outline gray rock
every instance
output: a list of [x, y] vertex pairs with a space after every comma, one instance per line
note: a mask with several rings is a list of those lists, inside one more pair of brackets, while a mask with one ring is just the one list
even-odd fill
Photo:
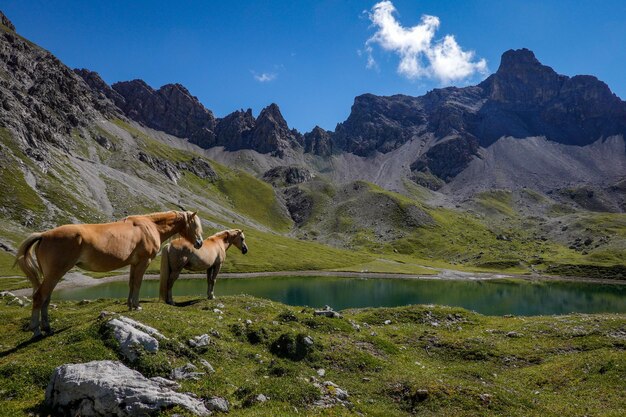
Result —
[[216, 372], [215, 371], [214, 367], [206, 360], [204, 359], [200, 359], [199, 361], [202, 366], [209, 372], [212, 373]]
[[153, 328], [121, 315], [120, 317], [112, 319], [105, 325], [112, 330], [113, 336], [120, 344], [120, 351], [125, 357], [132, 361], [136, 360], [138, 356], [136, 348], [140, 347], [151, 353], [156, 353], [159, 348], [159, 343], [156, 337], [166, 339], [160, 332]]
[[264, 394], [259, 394], [255, 399], [257, 402], [262, 403], [263, 403], [269, 400]]
[[205, 401], [205, 404], [208, 410], [212, 411], [216, 411], [225, 413], [229, 413], [229, 405], [228, 401], [224, 398], [220, 397], [213, 397]]
[[138, 372], [128, 368], [119, 362], [109, 361], [94, 361], [89, 363], [79, 364], [67, 364], [56, 368], [47, 387], [45, 400], [48, 406], [54, 411], [53, 415], [114, 416], [143, 416], [176, 406], [180, 406], [199, 416], [208, 416], [210, 412], [201, 401], [188, 395], [175, 392], [161, 381], [155, 381], [146, 378]]
[[341, 318], [341, 314], [337, 312], [336, 312], [329, 306], [325, 306], [324, 309], [320, 310], [315, 310], [314, 313], [315, 316], [323, 316], [333, 318]]
[[203, 372], [197, 372], [197, 367], [190, 363], [185, 364], [187, 365], [173, 369], [170, 375], [171, 378], [177, 380], [185, 380], [189, 379], [196, 380], [200, 379], [201, 375], [202, 376], [206, 374]]
[[306, 336], [303, 340], [303, 342], [306, 346], [310, 347], [314, 345], [314, 341], [313, 340], [310, 336]]
[[210, 342], [210, 338], [208, 334], [202, 334], [204, 335], [197, 336], [189, 340], [188, 342], [191, 347], [201, 347], [208, 346]]

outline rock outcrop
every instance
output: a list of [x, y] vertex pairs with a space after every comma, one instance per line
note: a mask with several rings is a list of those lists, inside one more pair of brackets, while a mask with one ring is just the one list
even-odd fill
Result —
[[119, 362], [109, 361], [94, 361], [82, 364], [66, 364], [55, 369], [46, 391], [45, 401], [55, 415], [108, 416], [143, 416], [159, 412], [175, 406], [179, 406], [198, 416], [206, 416], [211, 414], [201, 400], [188, 395], [175, 392], [172, 388], [177, 383], [161, 378], [149, 379]]
[[151, 353], [156, 353], [159, 348], [159, 343], [158, 339], [168, 339], [155, 329], [124, 316], [120, 316], [111, 320], [106, 323], [106, 327], [112, 332], [112, 336], [116, 339], [119, 344], [120, 350], [123, 356], [132, 361], [136, 360], [139, 356], [138, 349], [141, 349]]
[[281, 158], [287, 150], [301, 147], [303, 139], [301, 134], [294, 129], [289, 128], [277, 105], [273, 103], [264, 109], [255, 120], [250, 109], [244, 112], [243, 110], [234, 112], [219, 120], [216, 128], [217, 138], [217, 144], [223, 146], [228, 150], [252, 149], [262, 153], [270, 153]]
[[125, 99], [118, 104], [128, 117], [153, 129], [160, 130], [172, 135], [183, 138], [204, 148], [208, 148], [216, 145], [215, 127], [216, 121], [211, 111], [205, 108], [196, 97], [191, 95], [187, 89], [180, 84], [166, 84], [157, 90], [153, 89], [142, 80], [134, 80], [112, 84], [112, 89]]
[[181, 171], [186, 171], [191, 173], [202, 179], [213, 181], [217, 180], [218, 176], [209, 163], [203, 159], [195, 157], [188, 161], [181, 161], [174, 163], [169, 160], [150, 155], [142, 151], [140, 151], [137, 155], [138, 160], [149, 166], [151, 169], [164, 175], [172, 181], [177, 182], [182, 175]]
[[27, 154], [38, 154], [41, 160], [49, 145], [65, 150], [71, 149], [77, 145], [71, 138], [73, 130], [87, 126], [102, 114], [113, 114], [119, 111], [108, 98], [95, 94], [81, 78], [50, 53], [28, 41], [15, 33], [15, 26], [2, 14], [0, 29], [0, 125], [11, 130], [20, 141]]
[[2, 11], [0, 11], [0, 23], [10, 30], [15, 32], [16, 30], [15, 26], [14, 25]]
[[263, 175], [263, 179], [275, 186], [281, 187], [286, 186], [299, 184], [307, 181], [313, 178], [312, 172], [306, 168], [299, 166], [278, 166], [266, 171]]
[[312, 131], [304, 134], [304, 152], [322, 156], [330, 156], [333, 152], [333, 142], [330, 133], [316, 125]]

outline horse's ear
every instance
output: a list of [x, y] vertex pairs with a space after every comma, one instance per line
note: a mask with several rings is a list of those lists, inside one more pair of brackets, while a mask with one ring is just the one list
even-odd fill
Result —
[[191, 218], [195, 217], [196, 215], [197, 217], [197, 211], [196, 211], [191, 214]]

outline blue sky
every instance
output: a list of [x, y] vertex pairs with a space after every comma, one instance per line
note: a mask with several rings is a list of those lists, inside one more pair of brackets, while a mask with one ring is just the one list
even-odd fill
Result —
[[[422, 15], [437, 16], [439, 23], [430, 46], [439, 46], [446, 35], [452, 35], [463, 52], [474, 51], [476, 55], [470, 59], [470, 73], [458, 79], [448, 79], [449, 72], [429, 71], [428, 61], [419, 61], [426, 71], [397, 71], [403, 57], [400, 53], [413, 39], [400, 34], [398, 39], [383, 35], [365, 45], [382, 28], [369, 18], [376, 1], [329, 0], [311, 1], [133, 1], [49, 1], [5, 0], [0, 7], [16, 26], [19, 33], [52, 52], [70, 67], [83, 67], [99, 72], [108, 83], [140, 77], [155, 88], [167, 83], [178, 82], [183, 84], [220, 118], [235, 109], [251, 107], [255, 114], [272, 102], [277, 102], [290, 126], [306, 132], [317, 124], [331, 130], [348, 116], [354, 96], [365, 93], [422, 95], [430, 89], [448, 85], [474, 84], [498, 68], [501, 53], [508, 49], [526, 47], [534, 51], [540, 61], [565, 75], [592, 74], [606, 82], [619, 97], [626, 98], [626, 1], [489, 0], [463, 1], [439, 0], [393, 0], [395, 22], [404, 30], [420, 24]], [[487, 68], [473, 67], [484, 59]], [[376, 63], [368, 67], [369, 52]]]

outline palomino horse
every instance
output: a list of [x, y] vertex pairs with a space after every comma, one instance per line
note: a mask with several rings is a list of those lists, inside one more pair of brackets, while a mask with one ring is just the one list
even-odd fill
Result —
[[243, 230], [233, 229], [219, 232], [207, 238], [200, 249], [194, 249], [189, 243], [182, 239], [173, 240], [170, 244], [165, 245], [162, 251], [160, 277], [160, 298], [168, 304], [174, 304], [172, 296], [172, 287], [183, 269], [194, 271], [207, 270], [207, 299], [214, 299], [214, 288], [217, 276], [226, 256], [226, 252], [232, 244], [237, 247], [245, 255], [248, 251]]
[[102, 224], [75, 224], [65, 225], [40, 233], [32, 233], [19, 247], [16, 262], [33, 284], [33, 303], [30, 329], [34, 332], [34, 338], [41, 335], [39, 318], [41, 313], [42, 324], [41, 329], [46, 332], [50, 332], [48, 308], [52, 291], [63, 276], [74, 266], [91, 271], [106, 272], [130, 265], [129, 295], [127, 303], [129, 308], [139, 309], [139, 292], [144, 273], [151, 260], [157, 255], [162, 242], [175, 234], [180, 233], [192, 245], [199, 249], [202, 245], [202, 228], [200, 220], [195, 212], [183, 211], [172, 211], [143, 215], [129, 216], [117, 222]]

